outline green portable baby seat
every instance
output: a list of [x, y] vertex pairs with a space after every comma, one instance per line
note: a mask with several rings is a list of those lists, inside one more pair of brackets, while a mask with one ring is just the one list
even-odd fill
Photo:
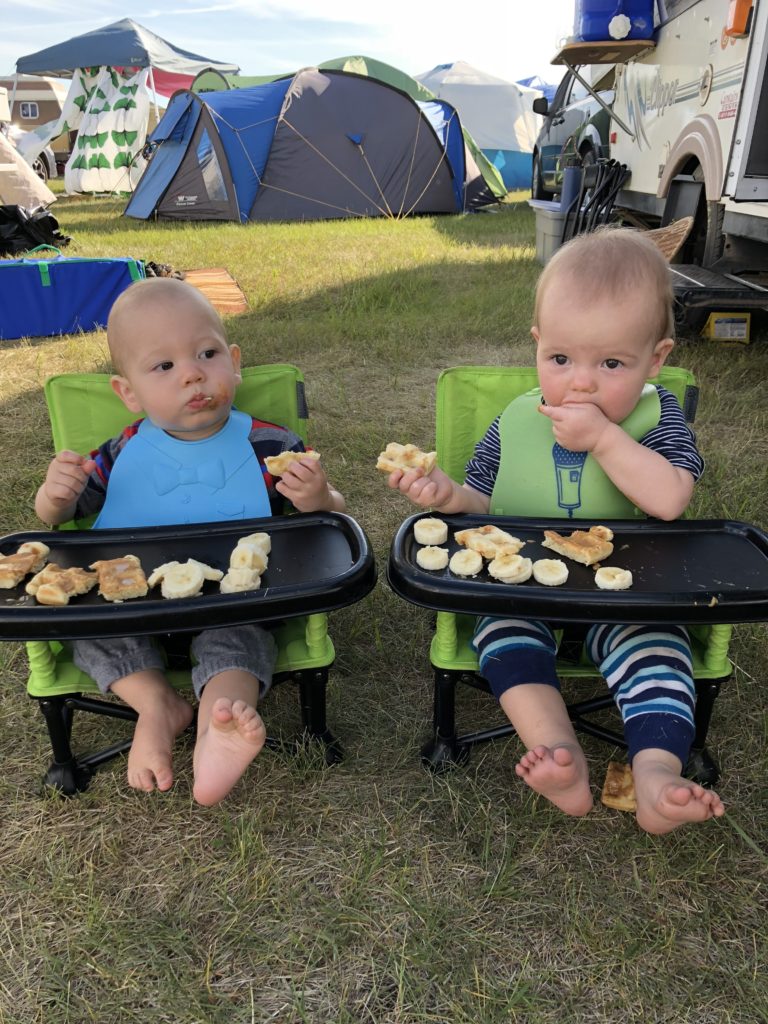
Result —
[[[86, 788], [96, 767], [130, 749], [131, 738], [89, 754], [75, 754], [71, 740], [74, 712], [79, 711], [136, 721], [134, 710], [113, 699], [103, 699], [92, 679], [74, 665], [67, 642], [36, 640], [27, 642], [29, 665], [28, 694], [37, 701], [46, 722], [54, 757], [44, 782], [69, 795]], [[298, 685], [304, 739], [322, 743], [327, 764], [340, 761], [343, 751], [326, 724], [326, 685], [335, 654], [333, 643], [327, 631], [327, 614], [318, 612], [301, 617], [289, 618], [279, 623], [273, 631], [279, 649], [273, 682], [292, 678]], [[56, 452], [64, 448], [87, 453], [135, 419], [113, 392], [108, 374], [79, 373], [54, 376], [46, 382], [45, 391]], [[307, 443], [307, 419], [303, 377], [298, 368], [284, 363], [244, 369], [235, 400], [238, 409], [293, 430]], [[175, 687], [190, 687], [188, 668], [169, 669], [167, 676]], [[89, 522], [66, 523], [60, 529], [84, 529]], [[281, 742], [271, 737], [266, 742], [273, 747]]]
[[[466, 464], [495, 417], [514, 399], [539, 384], [534, 367], [462, 367], [449, 368], [439, 375], [436, 392], [436, 447], [439, 465], [457, 482], [464, 482]], [[434, 670], [433, 731], [421, 754], [426, 765], [439, 772], [466, 761], [473, 745], [513, 734], [515, 729], [508, 724], [477, 732], [459, 733], [455, 719], [456, 684], [460, 682], [491, 692], [478, 672], [478, 659], [471, 645], [476, 616], [438, 610], [435, 631], [431, 642], [430, 659]], [[706, 738], [714, 703], [721, 686], [732, 674], [727, 652], [733, 626], [718, 624], [689, 626], [697, 699], [695, 715], [695, 736], [686, 774], [703, 784], [713, 785], [719, 777], [719, 769], [705, 748]], [[614, 706], [612, 697], [606, 694], [567, 705], [575, 729], [617, 746], [626, 747], [621, 732], [608, 727], [594, 717]], [[689, 423], [694, 419], [699, 391], [692, 373], [679, 367], [664, 367], [656, 381], [676, 396]], [[557, 668], [560, 678], [600, 678], [579, 643], [573, 655], [566, 654], [573, 646], [565, 642], [561, 645]]]

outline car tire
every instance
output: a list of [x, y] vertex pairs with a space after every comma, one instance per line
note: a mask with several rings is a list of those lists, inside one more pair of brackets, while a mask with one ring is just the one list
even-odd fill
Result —
[[540, 156], [537, 152], [533, 154], [532, 163], [531, 194], [532, 198], [538, 200], [545, 200], [551, 198], [550, 194], [544, 189], [541, 174]]
[[34, 172], [43, 182], [47, 182], [49, 178], [48, 166], [42, 156], [38, 156], [31, 165]]

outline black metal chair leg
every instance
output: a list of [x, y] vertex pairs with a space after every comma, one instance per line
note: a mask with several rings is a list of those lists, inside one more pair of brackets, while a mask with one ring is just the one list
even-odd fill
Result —
[[694, 721], [695, 727], [695, 734], [685, 771], [685, 775], [704, 786], [714, 786], [720, 778], [719, 767], [706, 748], [706, 740], [715, 702], [719, 694], [724, 678], [715, 680], [696, 681], [696, 705]]
[[423, 747], [421, 753], [422, 762], [435, 772], [439, 773], [466, 762], [469, 757], [469, 746], [458, 742], [455, 719], [455, 688], [459, 674], [455, 672], [436, 668], [434, 674], [433, 736]]
[[55, 696], [38, 700], [39, 705], [47, 726], [53, 754], [53, 759], [43, 781], [44, 787], [52, 787], [64, 796], [72, 796], [87, 789], [92, 777], [92, 772], [89, 767], [82, 765], [73, 754], [70, 741], [72, 722], [72, 708], [67, 704], [68, 696]]
[[299, 690], [302, 721], [305, 738], [311, 742], [319, 742], [323, 744], [326, 762], [329, 766], [340, 762], [343, 758], [343, 750], [339, 742], [327, 727], [326, 714], [326, 694], [328, 678], [327, 667], [311, 670], [296, 672], [295, 677]]

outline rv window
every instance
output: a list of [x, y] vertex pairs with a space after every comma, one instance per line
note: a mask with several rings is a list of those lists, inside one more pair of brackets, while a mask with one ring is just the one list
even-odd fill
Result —
[[26, 101], [20, 103], [20, 115], [22, 119], [33, 120], [39, 118], [39, 111], [38, 104], [35, 102]]
[[662, 25], [678, 16], [688, 9], [696, 5], [701, 0], [660, 0], [658, 7], [658, 11], [659, 23]]

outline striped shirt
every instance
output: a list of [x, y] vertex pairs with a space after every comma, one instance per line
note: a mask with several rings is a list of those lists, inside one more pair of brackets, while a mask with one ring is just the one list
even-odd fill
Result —
[[[695, 435], [686, 422], [676, 397], [663, 387], [656, 385], [661, 407], [659, 423], [640, 440], [640, 444], [660, 454], [676, 467], [688, 470], [697, 482], [703, 473], [704, 462], [696, 446]], [[465, 482], [475, 490], [491, 497], [499, 469], [501, 446], [499, 431], [500, 417], [496, 417], [483, 438], [476, 446], [474, 454], [467, 464]]]
[[[91, 474], [87, 484], [77, 503], [74, 518], [81, 519], [97, 514], [104, 504], [110, 475], [115, 462], [123, 448], [137, 432], [143, 420], [139, 419], [125, 428], [121, 434], [108, 440], [91, 452], [90, 457], [96, 461], [96, 468]], [[259, 463], [267, 489], [272, 515], [283, 514], [286, 500], [275, 488], [272, 476], [267, 472], [264, 459], [287, 450], [302, 452], [306, 449], [301, 438], [286, 428], [253, 418], [249, 440]]]

